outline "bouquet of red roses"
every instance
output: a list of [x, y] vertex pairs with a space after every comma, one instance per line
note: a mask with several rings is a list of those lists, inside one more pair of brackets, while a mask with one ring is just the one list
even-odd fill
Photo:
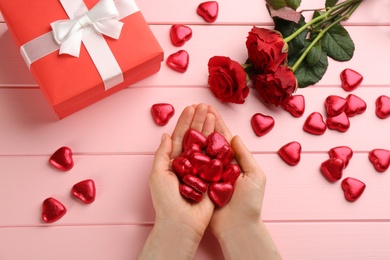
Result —
[[[265, 102], [276, 106], [283, 105], [288, 98], [292, 95], [297, 88], [303, 88], [317, 83], [324, 75], [328, 66], [328, 57], [338, 61], [347, 61], [352, 58], [355, 50], [354, 44], [346, 29], [342, 26], [341, 21], [347, 20], [358, 7], [363, 0], [348, 0], [338, 3], [338, 0], [326, 0], [324, 8], [313, 10], [296, 11], [302, 0], [266, 0], [266, 5], [275, 25], [274, 30], [259, 28], [254, 26], [248, 34], [246, 45], [248, 53], [248, 59], [243, 65], [227, 57], [215, 56], [210, 59], [208, 64], [209, 72], [208, 82], [211, 90], [222, 102], [228, 102], [240, 104], [244, 103], [249, 91], [248, 83], [251, 82], [254, 87]], [[314, 15], [309, 22], [305, 22], [304, 11], [311, 11]]]

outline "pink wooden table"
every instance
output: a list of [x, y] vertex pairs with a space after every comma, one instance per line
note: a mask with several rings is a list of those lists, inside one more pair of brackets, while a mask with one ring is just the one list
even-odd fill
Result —
[[[390, 119], [379, 119], [375, 114], [375, 99], [381, 95], [390, 95], [389, 61], [390, 57], [390, 6], [387, 0], [365, 0], [346, 25], [356, 45], [355, 57], [347, 63], [330, 62], [328, 71], [316, 86], [297, 91], [306, 97], [306, 111], [302, 118], [294, 118], [284, 110], [264, 107], [258, 100], [253, 90], [244, 105], [228, 105], [220, 103], [210, 92], [207, 86], [207, 61], [213, 55], [223, 55], [242, 62], [246, 59], [245, 39], [252, 25], [271, 27], [272, 22], [267, 13], [263, 0], [221, 1], [218, 21], [208, 25], [194, 12], [201, 1], [170, 0], [166, 1], [143, 0], [138, 3], [167, 56], [180, 49], [172, 45], [168, 36], [171, 24], [182, 23], [189, 25], [193, 31], [193, 38], [182, 47], [190, 53], [190, 66], [186, 73], [177, 73], [163, 64], [160, 72], [104, 100], [60, 121], [55, 116], [21, 58], [1, 17], [0, 24], [0, 260], [18, 259], [135, 259], [153, 225], [154, 215], [147, 181], [154, 152], [164, 131], [170, 134], [184, 106], [202, 102], [214, 105], [221, 113], [233, 133], [241, 136], [267, 174], [268, 180], [263, 212], [264, 220], [285, 259], [390, 259], [390, 249], [387, 244], [390, 239], [390, 173], [377, 173], [368, 159], [368, 152], [375, 148], [390, 149]], [[363, 84], [352, 93], [364, 99], [368, 107], [364, 114], [351, 118], [351, 128], [345, 133], [329, 130], [322, 136], [314, 136], [301, 130], [306, 117], [315, 110], [324, 114], [324, 100], [329, 94], [345, 97], [349, 94], [340, 87], [339, 73], [345, 68], [352, 68], [364, 76]], [[321, 162], [328, 159], [328, 149], [345, 144], [353, 149], [354, 155], [342, 177], [354, 177], [366, 182], [367, 188], [361, 198], [353, 203], [346, 201], [339, 182], [332, 184], [325, 180], [319, 170]], [[56, 197], [68, 207], [68, 213], [54, 224], [43, 224], [40, 219], [41, 202], [49, 196]], [[70, 146], [75, 154], [75, 166], [70, 172], [60, 173], [47, 165], [48, 158], [59, 146]], [[70, 188], [77, 182], [89, 178], [95, 179], [98, 197], [93, 204], [85, 206], [70, 197]], [[302, 146], [302, 161], [295, 167], [288, 166], [275, 154], [279, 147], [291, 141], [299, 141]], [[167, 126], [156, 127], [150, 115], [150, 107], [159, 101], [174, 104], [176, 113]], [[265, 136], [257, 138], [250, 126], [250, 117], [257, 112], [273, 116], [276, 121], [275, 128]], [[223, 259], [218, 243], [208, 232], [198, 250], [197, 259]], [[302, 8], [320, 7], [324, 0], [303, 0]]]

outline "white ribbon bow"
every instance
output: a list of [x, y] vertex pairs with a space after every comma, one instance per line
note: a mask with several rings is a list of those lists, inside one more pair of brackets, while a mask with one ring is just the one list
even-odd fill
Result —
[[77, 19], [59, 20], [52, 23], [51, 24], [55, 41], [60, 45], [60, 50], [59, 54], [65, 53], [77, 57], [79, 57], [81, 42], [82, 42], [83, 32], [84, 28], [91, 26], [98, 32], [115, 39], [119, 38], [123, 25], [123, 23], [115, 19], [119, 14], [117, 9], [113, 0], [100, 0], [94, 7]]

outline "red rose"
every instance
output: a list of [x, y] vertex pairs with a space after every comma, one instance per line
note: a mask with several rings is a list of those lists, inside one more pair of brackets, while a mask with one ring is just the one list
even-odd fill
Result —
[[238, 62], [234, 61], [227, 57], [217, 56], [213, 56], [209, 61], [208, 66], [209, 74], [208, 83], [212, 92], [213, 92], [215, 96], [223, 102], [228, 102], [240, 104], [244, 103], [245, 99], [248, 95], [249, 89], [246, 85], [246, 73], [243, 68]]
[[276, 106], [281, 105], [290, 97], [297, 87], [297, 81], [293, 72], [291, 69], [285, 66], [281, 66], [273, 73], [256, 75], [254, 78], [254, 84], [262, 99], [268, 103], [274, 104]]
[[285, 63], [287, 58], [288, 52], [288, 45], [284, 41], [281, 34], [279, 32], [267, 29], [261, 28], [253, 27], [249, 34], [247, 38], [246, 45], [248, 52], [248, 59], [252, 62], [254, 66], [261, 74], [266, 73], [271, 73], [276, 71], [279, 66]]

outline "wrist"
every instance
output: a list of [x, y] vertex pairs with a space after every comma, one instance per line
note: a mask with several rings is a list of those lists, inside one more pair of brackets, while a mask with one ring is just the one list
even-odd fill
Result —
[[271, 260], [282, 259], [266, 227], [262, 221], [248, 225], [242, 226], [237, 226], [225, 231], [218, 234], [217, 239], [221, 246], [225, 259], [269, 259]]
[[152, 230], [146, 242], [143, 250], [140, 255], [139, 259], [193, 259], [195, 255], [201, 239], [201, 236], [195, 232], [187, 225], [168, 220], [156, 220]]

